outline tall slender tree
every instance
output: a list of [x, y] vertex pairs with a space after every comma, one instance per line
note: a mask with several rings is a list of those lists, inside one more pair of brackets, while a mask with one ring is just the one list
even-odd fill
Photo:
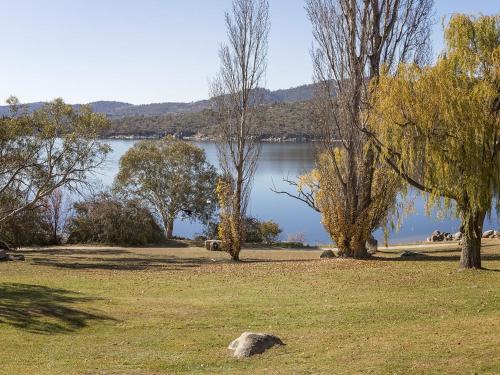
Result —
[[[322, 220], [344, 256], [362, 258], [367, 256], [366, 241], [381, 221], [376, 218], [385, 216], [390, 208], [387, 198], [393, 199], [396, 193], [392, 189], [395, 177], [385, 171], [374, 147], [369, 144], [368, 137], [363, 130], [367, 125], [370, 110], [368, 100], [380, 74], [383, 64], [393, 70], [400, 62], [410, 61], [420, 64], [428, 58], [430, 49], [428, 44], [433, 0], [307, 0], [306, 10], [312, 25], [315, 44], [312, 54], [314, 70], [314, 80], [317, 86], [313, 109], [314, 119], [323, 141], [317, 165], [320, 177], [319, 183], [323, 193], [321, 200], [331, 213]], [[383, 195], [385, 179], [391, 179], [389, 192]]]
[[221, 66], [219, 73], [211, 85], [211, 95], [218, 118], [218, 158], [223, 174], [218, 191], [219, 195], [221, 220], [221, 235], [224, 247], [234, 260], [239, 260], [239, 256], [244, 239], [244, 220], [260, 148], [257, 125], [263, 84], [266, 66], [270, 25], [269, 14], [269, 5], [267, 0], [233, 0], [231, 13], [226, 12], [225, 19], [227, 30], [228, 43], [220, 48], [219, 54]]

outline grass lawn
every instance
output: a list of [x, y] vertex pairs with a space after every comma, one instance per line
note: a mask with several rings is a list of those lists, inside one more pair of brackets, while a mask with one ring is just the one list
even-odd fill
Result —
[[[417, 249], [429, 255], [419, 260], [402, 260], [396, 257], [401, 249], [385, 250], [369, 261], [335, 259], [319, 260], [320, 251], [280, 250], [248, 250], [243, 252], [244, 263], [230, 263], [226, 254], [209, 252], [198, 248], [142, 248], [69, 247], [23, 250], [27, 261], [0, 263], [0, 374], [218, 374], [473, 374], [500, 373], [500, 240], [484, 240], [484, 270], [457, 272], [459, 249], [454, 245]], [[229, 342], [246, 330], [277, 334], [287, 345], [246, 360], [235, 360], [227, 349]]]

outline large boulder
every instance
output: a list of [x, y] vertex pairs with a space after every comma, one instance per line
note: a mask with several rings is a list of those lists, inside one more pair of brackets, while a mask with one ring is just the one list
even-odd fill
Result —
[[320, 258], [325, 259], [331, 258], [335, 258], [336, 256], [333, 250], [327, 249], [328, 250], [324, 250], [320, 256]]
[[494, 230], [488, 230], [483, 233], [482, 238], [492, 238], [494, 235]]
[[240, 337], [231, 342], [227, 349], [234, 350], [234, 356], [238, 358], [246, 358], [252, 356], [256, 354], [260, 354], [264, 352], [268, 349], [276, 345], [285, 345], [280, 338], [269, 334], [261, 333], [244, 332]]
[[500, 231], [496, 231], [495, 229], [494, 233], [494, 237], [496, 238], [500, 238]]
[[6, 250], [2, 249], [0, 249], [0, 262], [3, 261], [7, 261], [9, 260], [9, 256]]
[[462, 238], [462, 234], [461, 232], [457, 232], [453, 235], [453, 239], [456, 241], [458, 241]]

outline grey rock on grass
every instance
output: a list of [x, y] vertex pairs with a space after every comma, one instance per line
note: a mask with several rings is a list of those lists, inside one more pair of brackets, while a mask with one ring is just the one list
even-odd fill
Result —
[[246, 358], [252, 356], [256, 354], [260, 354], [264, 352], [268, 349], [276, 345], [285, 345], [280, 338], [269, 334], [261, 333], [244, 332], [240, 337], [231, 342], [227, 349], [234, 350], [234, 356], [238, 358]]
[[490, 238], [494, 236], [494, 230], [488, 230], [483, 233], [482, 238]]

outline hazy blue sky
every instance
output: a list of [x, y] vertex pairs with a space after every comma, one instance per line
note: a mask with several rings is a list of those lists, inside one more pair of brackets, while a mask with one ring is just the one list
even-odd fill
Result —
[[[232, 0], [0, 0], [0, 33], [3, 41], [2, 56], [0, 60], [0, 98], [3, 102], [12, 93], [24, 102], [39, 101], [62, 97], [69, 103], [91, 102], [97, 100], [117, 100], [138, 104], [143, 103], [173, 101], [192, 101], [208, 97], [207, 82], [218, 69], [217, 47], [225, 38], [223, 15]], [[272, 89], [285, 88], [311, 82], [311, 66], [309, 52], [312, 40], [309, 24], [305, 14], [303, 0], [270, 0], [272, 25], [267, 78], [267, 86]], [[435, 50], [442, 49], [441, 17], [456, 12], [491, 14], [500, 11], [500, 0], [436, 0], [436, 24], [433, 35]]]

